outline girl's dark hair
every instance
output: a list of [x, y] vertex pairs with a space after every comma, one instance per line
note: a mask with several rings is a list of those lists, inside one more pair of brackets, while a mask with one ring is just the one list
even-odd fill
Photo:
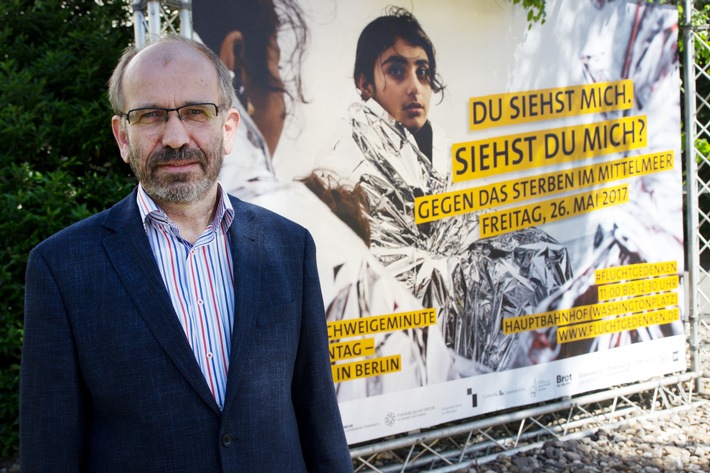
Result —
[[369, 83], [374, 83], [374, 70], [376, 61], [382, 52], [391, 47], [400, 38], [413, 45], [423, 48], [429, 60], [430, 84], [433, 92], [438, 93], [445, 87], [436, 71], [436, 58], [433, 44], [416, 19], [410, 12], [402, 8], [390, 6], [386, 11], [385, 15], [378, 17], [367, 25], [360, 34], [357, 45], [354, 69], [354, 81], [358, 88], [358, 79], [362, 74]]
[[[223, 39], [230, 31], [240, 30], [248, 47], [243, 51], [244, 60], [240, 59], [241, 55], [235, 55], [239, 63], [234, 66], [255, 79], [251, 83], [273, 91], [283, 92], [292, 99], [301, 102], [305, 102], [301, 76], [301, 68], [308, 38], [308, 30], [303, 13], [296, 0], [199, 0], [199, 8], [194, 8], [193, 17], [195, 28], [203, 42], [214, 51], [219, 51]], [[280, 81], [269, 72], [267, 56], [269, 43], [272, 37], [283, 32], [291, 33], [293, 47], [286, 56], [284, 76]]]

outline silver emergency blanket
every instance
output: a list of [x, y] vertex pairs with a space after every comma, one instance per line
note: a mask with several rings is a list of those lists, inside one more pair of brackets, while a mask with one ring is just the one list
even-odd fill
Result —
[[457, 354], [496, 371], [545, 362], [555, 358], [558, 353], [553, 328], [511, 335], [504, 335], [501, 328], [505, 319], [537, 313], [539, 303], [557, 292], [561, 285], [573, 276], [567, 249], [540, 229], [530, 228], [475, 242], [464, 256], [463, 266], [467, 268], [465, 300], [464, 310], [445, 320], [445, 339]]

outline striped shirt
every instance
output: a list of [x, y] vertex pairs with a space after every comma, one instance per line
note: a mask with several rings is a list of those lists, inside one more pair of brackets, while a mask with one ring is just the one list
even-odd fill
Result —
[[227, 195], [220, 185], [218, 191], [219, 198], [213, 222], [207, 226], [194, 245], [182, 238], [178, 227], [138, 185], [137, 201], [144, 227], [165, 285], [169, 293], [173, 306], [204, 377], [219, 407], [223, 409], [227, 378], [234, 313], [234, 294], [232, 257], [230, 245], [229, 228], [234, 218], [234, 211]]

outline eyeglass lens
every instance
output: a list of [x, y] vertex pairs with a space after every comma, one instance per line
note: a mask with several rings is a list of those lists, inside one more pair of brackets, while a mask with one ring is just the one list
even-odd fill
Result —
[[204, 123], [212, 120], [218, 115], [218, 109], [217, 105], [210, 103], [205, 103], [201, 104], [192, 104], [172, 109], [160, 108], [143, 108], [130, 110], [126, 115], [128, 122], [132, 125], [151, 125], [165, 123], [168, 119], [169, 112], [175, 111], [183, 122], [188, 123]]

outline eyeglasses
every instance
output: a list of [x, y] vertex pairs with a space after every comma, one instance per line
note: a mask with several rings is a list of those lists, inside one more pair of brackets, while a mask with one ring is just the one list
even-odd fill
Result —
[[161, 124], [167, 122], [169, 116], [169, 112], [174, 111], [177, 113], [179, 119], [186, 124], [200, 124], [212, 121], [218, 114], [219, 110], [217, 105], [213, 103], [200, 103], [196, 104], [190, 104], [175, 108], [158, 108], [150, 107], [133, 109], [125, 113], [119, 115], [126, 118], [129, 124], [133, 125], [148, 126]]

